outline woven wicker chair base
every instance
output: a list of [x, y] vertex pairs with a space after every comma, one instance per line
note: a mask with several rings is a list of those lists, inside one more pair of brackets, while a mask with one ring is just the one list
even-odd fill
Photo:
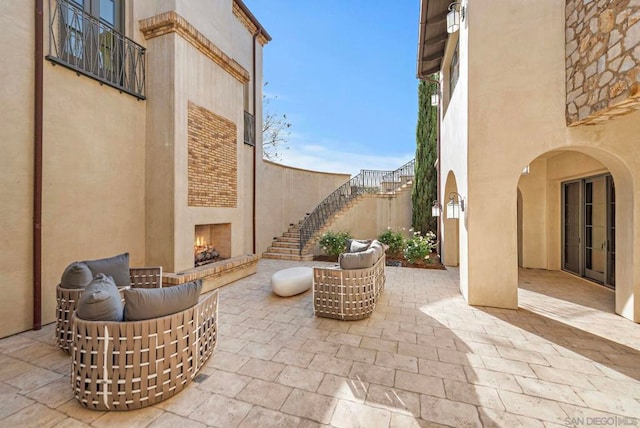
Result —
[[129, 410], [142, 408], [162, 401], [178, 393], [189, 384], [212, 353], [217, 343], [217, 315], [218, 291], [202, 296], [198, 304], [184, 311], [164, 317], [142, 321], [116, 322], [87, 321], [74, 317], [73, 321], [72, 376], [71, 382], [75, 397], [83, 407], [95, 410]]
[[[57, 302], [56, 313], [56, 341], [59, 347], [69, 353], [72, 343], [71, 316], [76, 309], [76, 305], [82, 293], [83, 289], [68, 289], [62, 288], [59, 284], [56, 288], [56, 298]], [[162, 285], [162, 267], [145, 267], [141, 268], [130, 268], [131, 288], [160, 288]]]
[[359, 320], [369, 317], [374, 310], [379, 294], [384, 289], [385, 279], [384, 269], [386, 257], [383, 255], [372, 268], [349, 270], [344, 270], [337, 268], [314, 268], [313, 283], [313, 298], [315, 315], [317, 316], [342, 320]]

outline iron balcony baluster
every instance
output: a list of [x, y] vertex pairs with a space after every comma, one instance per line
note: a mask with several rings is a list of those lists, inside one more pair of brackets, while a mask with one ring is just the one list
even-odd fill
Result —
[[49, 53], [45, 58], [55, 64], [58, 64], [129, 94], [139, 99], [145, 99], [145, 48], [122, 34], [109, 25], [86, 12], [71, 0], [49, 0]]

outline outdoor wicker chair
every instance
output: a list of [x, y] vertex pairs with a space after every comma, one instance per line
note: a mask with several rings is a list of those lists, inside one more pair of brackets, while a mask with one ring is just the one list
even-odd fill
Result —
[[[61, 287], [59, 283], [56, 289], [57, 311], [56, 332], [56, 341], [59, 347], [68, 353], [70, 351], [72, 339], [71, 324], [71, 316], [76, 309], [76, 305], [84, 289], [69, 289]], [[139, 268], [129, 268], [131, 288], [162, 288], [162, 267], [143, 267]]]
[[378, 297], [384, 288], [385, 280], [384, 268], [386, 259], [384, 253], [371, 268], [359, 269], [342, 269], [338, 267], [326, 268], [315, 267], [313, 275], [313, 298], [315, 315], [317, 316], [342, 320], [359, 320], [369, 317], [375, 308]]
[[72, 345], [72, 367], [71, 382], [75, 397], [82, 406], [94, 410], [131, 410], [153, 405], [178, 393], [190, 383], [213, 352], [217, 342], [217, 318], [218, 290], [201, 296], [196, 305], [177, 313], [157, 318], [139, 321], [87, 321], [74, 316], [72, 322], [74, 339]]

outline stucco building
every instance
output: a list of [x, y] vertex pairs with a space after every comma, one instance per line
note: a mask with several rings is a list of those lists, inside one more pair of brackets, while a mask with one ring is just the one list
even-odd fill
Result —
[[[439, 71], [440, 103], [440, 186], [438, 199], [441, 205], [442, 253], [444, 264], [459, 265], [461, 291], [469, 304], [517, 309], [518, 268], [562, 270], [610, 288], [615, 294], [615, 313], [640, 323], [640, 203], [637, 190], [640, 183], [640, 154], [637, 149], [640, 130], [640, 4], [636, 1], [548, 0], [531, 3], [501, 0], [475, 1], [422, 0], [418, 56], [418, 77], [425, 79]], [[448, 218], [446, 207], [451, 198], [465, 203], [459, 219]], [[452, 9], [458, 13], [460, 27], [447, 30], [447, 14]]]
[[55, 287], [65, 266], [72, 261], [104, 257], [129, 251], [132, 266], [162, 266], [165, 272], [177, 272], [194, 267], [194, 239], [217, 236], [216, 249], [227, 258], [255, 253], [256, 163], [262, 161], [261, 130], [262, 110], [262, 50], [271, 37], [241, 0], [160, 0], [148, 1], [48, 0], [31, 2], [10, 0], [0, 3], [2, 74], [0, 128], [2, 132], [0, 234], [4, 243], [0, 259], [1, 320], [0, 337], [55, 320]]
[[[272, 38], [242, 0], [8, 0], [0, 3], [3, 85], [0, 91], [0, 131], [3, 143], [0, 179], [0, 234], [5, 244], [0, 251], [0, 338], [55, 321], [56, 286], [65, 267], [72, 261], [101, 258], [128, 252], [131, 266], [161, 266], [166, 286], [202, 277], [205, 291], [256, 272], [257, 261], [279, 235], [304, 218], [328, 195], [350, 178], [348, 174], [308, 171], [262, 160], [262, 128], [263, 48]], [[224, 264], [199, 266], [201, 258], [216, 254]], [[365, 207], [344, 217], [356, 218]], [[382, 216], [385, 227], [396, 224]]]

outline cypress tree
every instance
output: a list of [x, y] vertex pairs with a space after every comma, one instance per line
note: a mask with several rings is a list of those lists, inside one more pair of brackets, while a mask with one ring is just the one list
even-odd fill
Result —
[[[416, 136], [415, 176], [412, 194], [412, 203], [413, 207], [412, 218], [412, 225], [415, 230], [424, 233], [428, 231], [436, 232], [438, 218], [431, 216], [431, 209], [433, 201], [437, 199], [437, 171], [435, 165], [437, 158], [437, 106], [431, 106], [431, 95], [437, 93], [437, 84], [429, 81], [420, 81], [418, 89], [418, 116]], [[436, 79], [438, 75], [433, 75], [432, 78]]]

